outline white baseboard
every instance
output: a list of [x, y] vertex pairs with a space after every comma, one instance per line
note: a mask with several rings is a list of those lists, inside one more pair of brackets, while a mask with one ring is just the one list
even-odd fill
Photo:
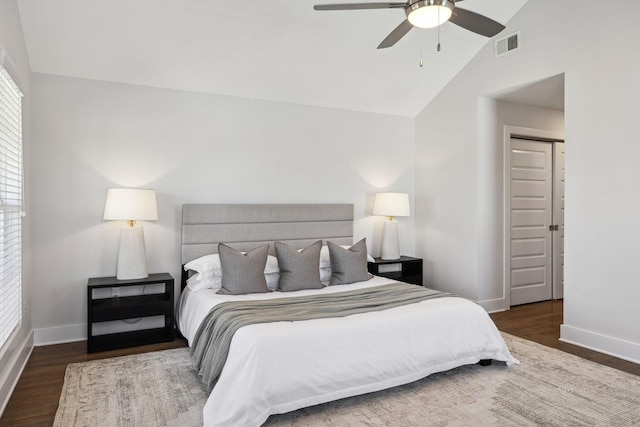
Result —
[[0, 371], [0, 416], [1, 416], [7, 405], [21, 375], [27, 363], [33, 349], [33, 331], [30, 331], [15, 352], [15, 356], [5, 363], [6, 372]]
[[40, 346], [65, 343], [86, 340], [87, 338], [87, 324], [76, 324], [74, 325], [68, 325], [56, 327], [36, 329], [34, 331], [34, 342], [35, 346]]
[[625, 360], [635, 363], [640, 364], [640, 344], [601, 334], [562, 324], [560, 330], [561, 334], [560, 341], [589, 349]]
[[498, 312], [505, 311], [505, 301], [504, 297], [499, 299], [480, 301], [476, 302], [485, 309], [489, 313], [493, 313]]

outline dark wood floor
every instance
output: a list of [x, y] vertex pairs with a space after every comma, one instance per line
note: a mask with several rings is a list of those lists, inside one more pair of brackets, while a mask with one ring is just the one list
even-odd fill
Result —
[[567, 352], [595, 362], [640, 376], [640, 365], [580, 347], [559, 341], [560, 333], [560, 325], [563, 320], [563, 301], [549, 301], [512, 307], [509, 311], [491, 314], [491, 316], [498, 328], [502, 331], [554, 348]]
[[[91, 354], [86, 354], [86, 342], [80, 342], [35, 348], [0, 421], [0, 427], [9, 426], [15, 427], [24, 426], [51, 426], [55, 415], [67, 365], [71, 363], [186, 346], [184, 339], [177, 338], [173, 342]], [[558, 341], [563, 309], [562, 301], [550, 301], [515, 307], [505, 312], [490, 315], [500, 330], [518, 336], [606, 365], [640, 376], [640, 365], [639, 365]]]

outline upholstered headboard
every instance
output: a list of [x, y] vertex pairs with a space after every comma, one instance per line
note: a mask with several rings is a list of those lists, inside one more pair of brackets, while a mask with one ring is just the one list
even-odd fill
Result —
[[353, 204], [184, 204], [182, 215], [182, 236], [181, 259], [183, 265], [192, 260], [211, 253], [217, 253], [218, 243], [224, 243], [238, 250], [248, 250], [265, 243], [271, 243], [270, 252], [274, 254], [273, 242], [280, 241], [299, 249], [307, 246], [317, 240], [330, 240], [338, 244], [351, 245], [353, 241]]

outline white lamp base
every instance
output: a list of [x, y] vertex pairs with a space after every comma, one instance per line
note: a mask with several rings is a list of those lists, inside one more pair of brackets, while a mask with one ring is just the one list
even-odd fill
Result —
[[121, 230], [117, 264], [117, 280], [126, 280], [139, 279], [148, 277], [146, 261], [146, 252], [143, 229], [142, 227], [123, 227]]
[[400, 258], [399, 240], [398, 231], [398, 225], [397, 221], [393, 220], [389, 220], [384, 222], [381, 250], [381, 259], [386, 260], [396, 260]]

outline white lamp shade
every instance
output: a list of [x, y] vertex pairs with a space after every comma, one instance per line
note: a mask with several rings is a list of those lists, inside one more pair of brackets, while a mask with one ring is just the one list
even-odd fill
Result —
[[118, 189], [109, 189], [108, 191], [103, 220], [118, 220], [135, 221], [139, 220], [148, 221], [158, 220], [157, 206], [155, 192], [152, 190], [138, 189], [120, 188]]
[[123, 227], [121, 231], [117, 265], [117, 280], [130, 280], [148, 277], [146, 262], [146, 251], [142, 227], [134, 227], [134, 222], [139, 220], [146, 221], [158, 220], [156, 197], [153, 190], [123, 188], [108, 190], [103, 219], [108, 220], [124, 220], [130, 222], [129, 227]]
[[407, 193], [376, 193], [374, 201], [373, 211], [373, 215], [378, 215], [392, 217], [410, 216], [409, 198]]

